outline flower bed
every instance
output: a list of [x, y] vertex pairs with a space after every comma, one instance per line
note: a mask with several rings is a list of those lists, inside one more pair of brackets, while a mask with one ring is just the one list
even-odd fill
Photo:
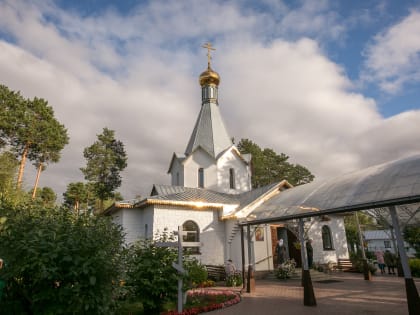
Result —
[[288, 259], [282, 264], [280, 264], [275, 272], [276, 277], [280, 279], [285, 279], [289, 278], [293, 275], [295, 271], [296, 263], [294, 260], [295, 259]]
[[185, 310], [179, 314], [177, 311], [168, 311], [160, 314], [163, 315], [194, 315], [219, 309], [230, 306], [236, 304], [241, 301], [239, 294], [232, 291], [226, 290], [222, 291], [212, 290], [192, 290], [187, 293], [187, 302], [185, 306]]

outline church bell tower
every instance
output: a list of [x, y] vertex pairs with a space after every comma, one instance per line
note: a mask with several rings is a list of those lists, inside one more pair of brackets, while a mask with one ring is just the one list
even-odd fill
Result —
[[171, 185], [204, 188], [229, 193], [240, 193], [251, 189], [249, 160], [251, 156], [245, 155], [241, 155], [238, 150], [233, 144], [229, 136], [222, 118], [220, 111], [218, 99], [218, 89], [220, 81], [220, 77], [218, 73], [211, 68], [211, 51], [215, 50], [209, 42], [202, 46], [207, 49], [207, 57], [208, 61], [207, 68], [199, 77], [199, 83], [201, 87], [202, 93], [201, 109], [192, 133], [184, 153], [184, 155], [174, 153], [168, 172], [171, 174]]

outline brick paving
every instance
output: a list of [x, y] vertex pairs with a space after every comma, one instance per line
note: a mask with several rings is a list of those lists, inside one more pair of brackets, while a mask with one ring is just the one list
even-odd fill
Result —
[[[241, 315], [254, 314], [262, 315], [287, 314], [311, 315], [315, 314], [364, 315], [408, 315], [408, 309], [405, 290], [404, 278], [390, 275], [376, 276], [372, 277], [372, 281], [363, 280], [363, 274], [339, 272], [330, 278], [338, 282], [322, 283], [313, 281], [314, 291], [318, 306], [303, 306], [303, 291], [300, 280], [256, 280], [256, 290], [252, 293], [243, 293], [241, 302], [231, 307], [211, 312], [212, 315], [221, 314], [226, 315], [237, 314]], [[415, 278], [417, 289], [420, 293], [420, 278]]]

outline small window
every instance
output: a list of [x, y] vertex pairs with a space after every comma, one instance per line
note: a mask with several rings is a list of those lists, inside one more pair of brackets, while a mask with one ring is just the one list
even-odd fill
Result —
[[323, 249], [326, 250], [332, 250], [334, 249], [332, 239], [331, 231], [329, 226], [325, 225], [322, 228], [322, 233]]
[[203, 168], [199, 168], [198, 173], [198, 187], [200, 188], [204, 188], [204, 170]]
[[235, 189], [235, 173], [233, 168], [230, 168], [229, 171], [230, 189]]
[[[183, 242], [199, 242], [200, 237], [200, 233], [198, 225], [193, 221], [189, 220], [183, 224], [183, 231], [188, 231], [187, 235], [183, 235]], [[199, 254], [199, 247], [185, 247], [189, 254]]]
[[145, 224], [144, 233], [144, 238], [147, 239], [148, 237], [148, 224]]
[[384, 247], [387, 248], [391, 248], [391, 245], [389, 240], [385, 240], [384, 243]]
[[176, 175], [176, 185], [180, 185], [180, 181], [179, 172], [177, 172]]

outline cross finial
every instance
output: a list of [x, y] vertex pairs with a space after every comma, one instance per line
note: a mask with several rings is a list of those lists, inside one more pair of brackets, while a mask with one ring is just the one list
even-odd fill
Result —
[[207, 49], [208, 50], [207, 54], [208, 60], [208, 67], [210, 70], [211, 54], [211, 50], [215, 50], [217, 49], [213, 48], [210, 42], [206, 42], [208, 43], [205, 43], [202, 47]]

